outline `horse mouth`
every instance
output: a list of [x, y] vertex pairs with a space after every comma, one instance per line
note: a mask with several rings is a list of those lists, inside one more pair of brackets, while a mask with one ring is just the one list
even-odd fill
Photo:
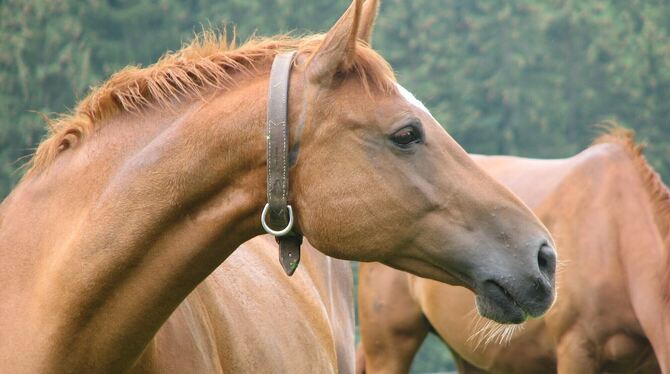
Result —
[[478, 311], [481, 316], [495, 321], [499, 323], [510, 324], [519, 324], [525, 322], [531, 315], [519, 304], [515, 298], [507, 289], [497, 282], [493, 280], [487, 280], [477, 292], [476, 303]]

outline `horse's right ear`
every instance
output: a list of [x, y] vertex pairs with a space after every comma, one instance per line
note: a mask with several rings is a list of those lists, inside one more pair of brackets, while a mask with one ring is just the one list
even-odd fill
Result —
[[358, 37], [359, 39], [368, 43], [368, 46], [372, 44], [371, 42], [372, 32], [377, 15], [379, 11], [379, 0], [366, 0], [363, 6], [360, 25], [358, 32]]
[[355, 50], [361, 14], [363, 0], [355, 0], [336, 23], [325, 36], [323, 41], [308, 63], [307, 72], [310, 81], [318, 84], [329, 85], [335, 75], [339, 71], [347, 71], [353, 64], [356, 52]]

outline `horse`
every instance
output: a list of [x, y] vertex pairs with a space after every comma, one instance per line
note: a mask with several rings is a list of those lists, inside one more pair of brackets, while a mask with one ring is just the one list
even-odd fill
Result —
[[160, 329], [130, 372], [181, 373], [208, 373], [212, 372], [245, 373], [265, 372], [270, 373], [296, 372], [301, 373], [353, 373], [355, 364], [353, 286], [350, 262], [326, 257], [307, 243], [303, 246], [299, 268], [291, 278], [285, 276], [277, 264], [274, 239], [266, 234], [244, 243], [219, 267], [189, 294]]
[[[254, 38], [240, 46], [207, 34], [146, 68], [126, 67], [87, 95], [71, 113], [51, 122], [51, 134], [39, 144], [25, 175], [0, 206], [0, 368], [10, 373], [153, 372], [179, 359], [179, 370], [188, 366], [203, 373], [226, 371], [225, 361], [214, 367], [197, 364], [204, 353], [215, 352], [214, 346], [236, 356], [240, 345], [235, 324], [223, 326], [234, 330], [220, 332], [204, 318], [205, 312], [214, 319], [221, 311], [214, 306], [224, 304], [232, 317], [237, 304], [221, 295], [200, 291], [192, 297], [210, 297], [187, 323], [172, 312], [239, 246], [266, 231], [279, 235], [303, 236], [323, 254], [345, 260], [376, 261], [425, 277], [468, 287], [477, 293], [481, 314], [501, 322], [518, 322], [544, 314], [554, 301], [555, 253], [553, 239], [540, 221], [521, 200], [477, 166], [413, 95], [397, 83], [389, 65], [369, 44], [379, 1], [355, 0], [325, 36]], [[285, 173], [282, 183], [289, 224], [280, 230], [261, 219], [268, 203], [266, 194], [279, 185], [267, 185], [272, 146], [267, 131], [284, 125], [283, 148], [291, 157], [276, 163]], [[285, 99], [279, 102], [269, 99], [272, 65], [294, 51]], [[181, 347], [176, 335], [162, 329], [195, 329], [194, 323], [208, 327], [211, 333], [194, 335], [189, 348]], [[291, 336], [290, 325], [274, 320], [275, 309], [256, 314], [280, 334]], [[270, 103], [287, 113], [287, 121], [273, 123], [267, 114]], [[309, 360], [288, 345], [275, 348], [288, 358]], [[256, 293], [266, 295], [272, 288], [259, 287]], [[315, 331], [314, 340], [325, 336]]]
[[547, 226], [555, 239], [561, 260], [557, 280], [560, 296], [555, 305], [543, 318], [527, 320], [522, 329], [505, 329], [473, 317], [474, 297], [468, 290], [437, 283], [376, 264], [360, 264], [360, 311], [362, 346], [357, 350], [359, 372], [375, 373], [386, 367], [408, 368], [416, 351], [428, 332], [435, 332], [452, 351], [460, 373], [598, 373], [603, 372], [668, 373], [670, 369], [670, 315], [668, 311], [668, 286], [670, 238], [670, 192], [646, 161], [633, 133], [610, 123], [611, 130], [597, 139], [596, 143], [575, 156], [565, 159], [543, 160], [503, 156], [477, 156], [476, 162], [519, 195], [536, 213]]

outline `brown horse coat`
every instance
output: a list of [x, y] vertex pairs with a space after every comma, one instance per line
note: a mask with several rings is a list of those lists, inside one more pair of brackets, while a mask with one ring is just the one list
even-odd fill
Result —
[[277, 250], [274, 237], [260, 236], [245, 243], [237, 250], [185, 299], [161, 328], [148, 346], [132, 373], [352, 373], [354, 366], [353, 279], [349, 262], [324, 256], [307, 243], [303, 244], [301, 264], [293, 277], [286, 276], [277, 261]]
[[536, 160], [502, 156], [476, 157], [477, 163], [517, 193], [540, 217], [554, 235], [563, 267], [558, 276], [559, 296], [555, 305], [543, 318], [529, 321], [511, 337], [509, 344], [497, 344], [506, 337], [498, 336], [486, 345], [487, 332], [482, 321], [475, 321], [473, 296], [469, 291], [409, 275], [378, 264], [361, 264], [360, 293], [361, 329], [367, 372], [401, 372], [406, 369], [427, 332], [435, 331], [455, 353], [461, 372], [524, 373], [597, 373], [601, 372], [652, 373], [670, 370], [670, 310], [668, 306], [668, 231], [670, 202], [668, 190], [645, 161], [631, 134], [621, 130], [614, 130], [595, 145], [573, 157], [561, 160]]

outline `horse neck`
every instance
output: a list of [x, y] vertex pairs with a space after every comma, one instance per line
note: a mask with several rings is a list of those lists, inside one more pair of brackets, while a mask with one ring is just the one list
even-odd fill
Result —
[[650, 341], [663, 372], [667, 374], [670, 370], [670, 316], [667, 312], [669, 305], [667, 276], [668, 270], [668, 249], [664, 240], [665, 231], [660, 228], [655, 203], [645, 188], [644, 183], [632, 164], [619, 163], [618, 170], [619, 175], [613, 186], [615, 192], [610, 201], [617, 202], [612, 205], [616, 212], [619, 248], [619, 254], [627, 281], [632, 306], [645, 334]]
[[[263, 204], [265, 189], [264, 99], [251, 100], [265, 95], [267, 79], [257, 78], [235, 89], [184, 105], [174, 115], [152, 114], [126, 114], [110, 121], [69, 153], [64, 153], [45, 172], [30, 176], [12, 194], [10, 211], [0, 232], [0, 252], [11, 248], [16, 260], [11, 274], [26, 279], [14, 289], [14, 299], [28, 300], [22, 306], [22, 316], [10, 316], [11, 309], [1, 310], [0, 320], [7, 324], [25, 322], [9, 340], [31, 354], [26, 361], [34, 370], [46, 372], [69, 372], [85, 367], [96, 372], [119, 372], [132, 364], [157, 330], [189, 292], [231, 254], [238, 245], [259, 233], [258, 216]], [[20, 330], [32, 338], [20, 340]], [[63, 367], [63, 357], [68, 357], [68, 367]], [[31, 234], [16, 235], [22, 230]]]
[[[661, 280], [667, 268], [666, 255], [656, 221], [654, 205], [647, 192], [634, 161], [619, 145], [602, 144], [590, 148], [576, 156], [565, 160], [569, 173], [536, 211], [549, 226], [556, 239], [560, 253], [559, 257], [566, 265], [565, 271], [559, 273], [559, 284], [564, 284], [567, 288], [576, 287], [582, 292], [592, 286], [599, 287], [603, 284], [617, 288], [616, 297], [628, 297], [644, 333], [649, 339], [663, 367], [670, 368], [666, 363], [669, 356], [666, 347], [670, 347], [670, 321], [666, 321], [665, 285]], [[578, 275], [591, 280], [586, 286], [574, 282]], [[571, 300], [558, 294], [557, 305]], [[599, 266], [600, 271], [593, 273], [593, 266]]]

